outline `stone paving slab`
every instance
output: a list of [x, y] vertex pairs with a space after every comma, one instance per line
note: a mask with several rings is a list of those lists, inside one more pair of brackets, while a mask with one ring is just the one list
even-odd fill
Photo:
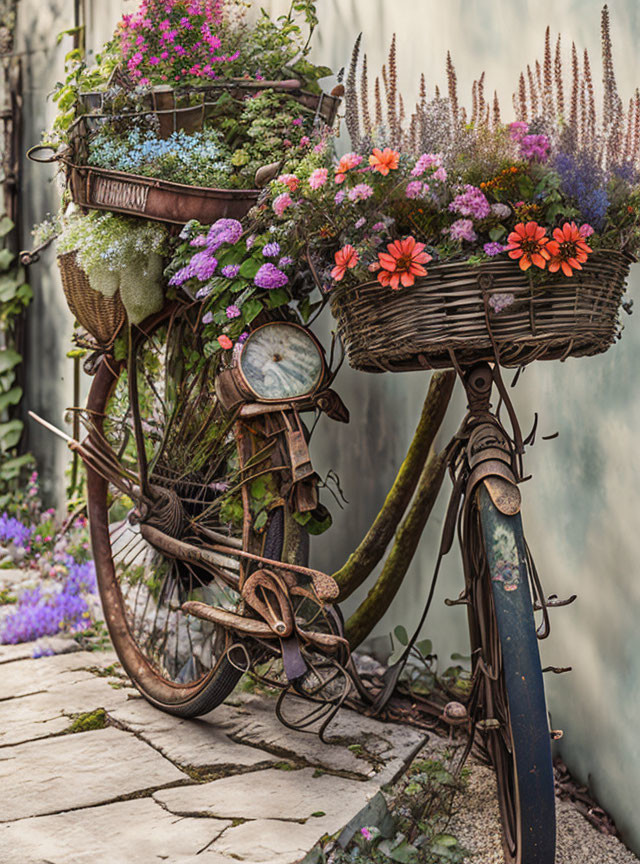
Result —
[[[235, 741], [262, 748], [279, 755], [300, 760], [312, 766], [336, 772], [344, 772], [366, 779], [375, 778], [379, 785], [393, 782], [426, 740], [425, 734], [411, 727], [381, 722], [347, 710], [341, 711], [329, 726], [326, 736], [328, 743], [321, 741], [317, 735], [292, 731], [281, 724], [275, 714], [272, 701], [261, 696], [238, 696], [234, 706], [222, 706], [225, 710], [216, 709], [211, 716], [212, 720], [221, 725]], [[289, 716], [294, 716], [302, 709], [292, 700]]]
[[[0, 864], [42, 864], [46, 861], [58, 864], [145, 864], [170, 861], [175, 864], [188, 860], [203, 860], [197, 855], [214, 841], [232, 823], [210, 819], [176, 818], [150, 799], [146, 798], [22, 820], [0, 825]], [[231, 864], [231, 859], [217, 854], [206, 857], [207, 864]]]
[[126, 703], [134, 691], [129, 687], [114, 689], [99, 678], [92, 676], [87, 679], [77, 681], [63, 688], [0, 702], [0, 748], [20, 744], [61, 733], [68, 729], [71, 722], [70, 715], [91, 712], [98, 708], [113, 712], [121, 703]]
[[247, 746], [232, 741], [219, 725], [221, 719], [228, 718], [229, 706], [222, 705], [204, 718], [185, 720], [163, 713], [140, 698], [120, 703], [109, 710], [109, 715], [117, 724], [134, 733], [175, 763], [203, 770], [220, 770], [226, 768], [236, 771], [248, 768], [267, 767], [281, 760], [277, 757], [259, 748]]
[[11, 794], [0, 797], [0, 822], [47, 814], [114, 801], [121, 797], [146, 790], [190, 780], [187, 776], [164, 757], [129, 733], [112, 728], [61, 736], [0, 749], [0, 789], [11, 789]]
[[65, 688], [78, 681], [89, 680], [93, 677], [88, 668], [93, 666], [104, 668], [118, 662], [115, 652], [81, 652], [44, 657], [37, 660], [29, 659], [20, 659], [0, 665], [0, 702], [53, 689]]

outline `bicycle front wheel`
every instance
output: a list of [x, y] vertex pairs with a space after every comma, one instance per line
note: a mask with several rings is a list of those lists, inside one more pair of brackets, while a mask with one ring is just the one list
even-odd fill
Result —
[[528, 576], [526, 551], [520, 515], [508, 516], [497, 510], [483, 483], [477, 494], [472, 518], [478, 538], [471, 582], [470, 629], [475, 681], [475, 714], [480, 719], [479, 728], [497, 777], [506, 864], [553, 864], [555, 857], [555, 795], [548, 720], [535, 624]]

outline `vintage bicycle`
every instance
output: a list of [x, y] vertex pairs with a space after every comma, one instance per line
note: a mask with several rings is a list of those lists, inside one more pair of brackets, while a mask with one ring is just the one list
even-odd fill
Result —
[[[369, 687], [355, 672], [338, 605], [339, 589], [333, 578], [309, 567], [309, 542], [304, 523], [326, 517], [318, 498], [319, 479], [309, 458], [309, 433], [302, 416], [323, 411], [337, 421], [348, 421], [349, 413], [332, 387], [334, 373], [322, 347], [309, 329], [276, 313], [253, 330], [229, 367], [220, 372], [214, 359], [193, 363], [198, 349], [198, 303], [178, 300], [141, 327], [130, 327], [127, 358], [116, 359], [113, 352], [99, 352], [84, 417], [87, 439], [70, 443], [87, 464], [91, 535], [103, 608], [115, 650], [134, 684], [151, 704], [178, 717], [197, 717], [220, 705], [247, 671], [278, 689], [277, 716], [292, 728], [325, 728], [334, 713], [354, 692], [370, 713], [381, 709], [397, 681], [400, 666], [388, 670], [386, 687]], [[450, 357], [466, 389], [469, 411], [446, 453], [453, 485], [439, 556], [448, 552], [458, 528], [466, 586], [457, 602], [467, 605], [472, 656], [472, 687], [466, 710], [471, 735], [485, 747], [496, 770], [506, 859], [511, 864], [552, 864], [555, 852], [555, 803], [549, 727], [537, 641], [548, 629], [548, 607], [559, 601], [546, 600], [524, 537], [520, 515], [523, 441], [516, 427], [509, 434], [490, 402], [496, 384], [502, 405], [506, 397], [498, 362], [458, 363], [455, 350]], [[534, 606], [543, 611], [542, 633], [535, 632]], [[287, 697], [294, 696], [295, 711], [287, 714]], [[300, 714], [301, 698], [310, 706]]]

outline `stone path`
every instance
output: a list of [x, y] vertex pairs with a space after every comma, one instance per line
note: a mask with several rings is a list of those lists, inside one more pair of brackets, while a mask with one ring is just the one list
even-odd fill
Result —
[[[208, 716], [186, 722], [150, 707], [126, 680], [113, 653], [77, 651], [33, 660], [33, 645], [18, 646], [0, 646], [0, 850], [0, 864], [222, 864], [290, 864], [323, 860], [313, 849], [322, 838], [336, 835], [344, 845], [362, 826], [380, 824], [388, 810], [382, 790], [401, 777], [414, 757], [438, 758], [447, 745], [443, 738], [427, 738], [413, 728], [381, 723], [344, 710], [330, 727], [334, 743], [324, 745], [316, 736], [288, 731], [278, 723], [269, 697], [239, 691]], [[449, 829], [472, 854], [468, 861], [477, 864], [503, 864], [493, 772], [485, 766], [473, 765], [468, 791], [457, 799]], [[558, 803], [558, 864], [637, 864], [638, 859], [617, 840], [600, 834], [569, 804]], [[104, 708], [108, 725], [89, 731], [70, 732], [74, 716], [91, 713]], [[78, 646], [64, 641], [54, 646], [59, 650]]]
[[[322, 744], [315, 736], [288, 731], [277, 722], [270, 698], [239, 692], [208, 716], [190, 722], [161, 713], [146, 703], [124, 678], [114, 653], [80, 651], [32, 660], [33, 645], [0, 646], [0, 859], [0, 864], [76, 864], [107, 861], [111, 864], [146, 864], [150, 862], [225, 864], [241, 861], [251, 864], [294, 864], [323, 837], [341, 832], [345, 841], [357, 830], [375, 820], [375, 807], [384, 807], [380, 787], [397, 779], [427, 739], [415, 729], [385, 724], [344, 711], [330, 729], [336, 743]], [[91, 731], [69, 732], [74, 716], [99, 710], [105, 710], [109, 725]]]

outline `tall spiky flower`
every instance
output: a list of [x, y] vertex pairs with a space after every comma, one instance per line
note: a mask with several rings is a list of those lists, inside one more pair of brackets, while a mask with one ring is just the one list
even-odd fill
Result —
[[608, 5], [604, 5], [601, 15], [602, 56], [603, 68], [603, 118], [605, 129], [610, 129], [616, 121], [617, 116], [623, 109], [618, 95], [613, 63]]
[[626, 162], [630, 161], [633, 157], [633, 142], [634, 120], [634, 99], [632, 96], [629, 101], [626, 123], [626, 129], [623, 160]]
[[448, 85], [448, 93], [452, 116], [454, 123], [454, 130], [457, 125], [459, 108], [457, 90], [457, 78], [454, 66], [452, 62], [450, 51], [447, 51], [446, 66]]
[[475, 126], [478, 120], [478, 83], [475, 79], [472, 85], [472, 108], [471, 123]]
[[[493, 111], [492, 122], [493, 128], [498, 128], [501, 123], [501, 117], [500, 106], [497, 91], [494, 90], [493, 107]], [[521, 74], [521, 79], [524, 85], [524, 79]]]
[[516, 109], [516, 119], [525, 123], [528, 119], [527, 101], [526, 90], [526, 85], [524, 75], [521, 71], [519, 79], [518, 99]]
[[354, 45], [350, 64], [345, 86], [345, 121], [347, 129], [354, 147], [357, 147], [361, 139], [360, 124], [360, 115], [358, 101], [357, 86], [357, 70], [362, 34], [360, 33]]
[[371, 135], [373, 126], [370, 109], [369, 94], [368, 71], [368, 64], [366, 53], [363, 58], [363, 62], [360, 85], [360, 96], [362, 116], [364, 130], [366, 135]]
[[530, 66], [527, 64], [527, 73], [529, 89], [529, 93], [531, 106], [531, 120], [535, 119], [538, 115], [539, 110], [538, 89]]
[[478, 101], [478, 124], [483, 124], [484, 123], [486, 108], [486, 104], [484, 96], [484, 88], [485, 72], [483, 71], [478, 81], [477, 91]]
[[376, 127], [380, 128], [383, 124], [383, 112], [381, 96], [381, 91], [380, 78], [376, 76], [374, 89], [375, 111], [375, 121]]
[[540, 98], [541, 108], [544, 112], [544, 89], [542, 71], [539, 61], [536, 60], [535, 67], [536, 82], [538, 93]]
[[588, 140], [592, 142], [595, 141], [597, 121], [595, 97], [590, 61], [587, 49], [585, 48], [583, 58], [583, 68], [584, 80], [586, 87], [586, 107], [587, 111], [586, 124], [586, 133]]
[[564, 118], [565, 109], [564, 102], [563, 72], [562, 67], [561, 39], [560, 33], [557, 39], [555, 51], [554, 73], [556, 88], [556, 94], [557, 112]]
[[397, 102], [398, 98], [397, 83], [397, 66], [396, 43], [396, 34], [394, 33], [392, 38], [388, 60], [388, 71], [389, 69], [388, 82], [385, 81], [387, 88], [387, 107], [388, 119], [391, 141], [392, 146], [396, 147], [400, 144], [401, 131], [398, 119], [398, 107]]
[[546, 118], [550, 119], [555, 115], [553, 96], [553, 71], [550, 36], [550, 29], [548, 25], [545, 32], [544, 60], [543, 65], [543, 112]]
[[580, 81], [578, 57], [575, 42], [572, 42], [572, 50], [571, 54], [572, 70], [571, 103], [570, 107], [569, 124], [571, 134], [577, 136], [578, 120], [579, 81]]
[[637, 164], [640, 157], [640, 90], [636, 88], [634, 99], [634, 124], [633, 147], [633, 152], [632, 157], [634, 164]]

